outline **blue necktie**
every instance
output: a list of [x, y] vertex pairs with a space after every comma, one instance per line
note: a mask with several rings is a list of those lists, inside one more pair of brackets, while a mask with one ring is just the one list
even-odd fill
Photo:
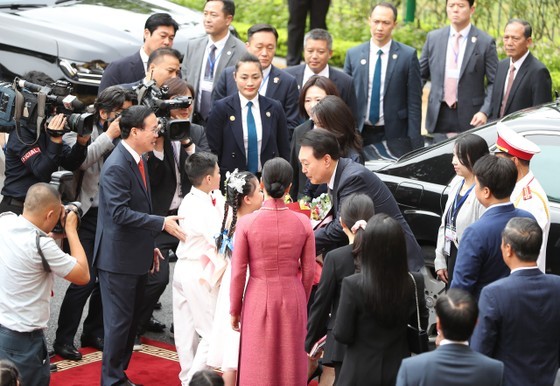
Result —
[[258, 173], [258, 146], [257, 133], [255, 121], [254, 117], [252, 113], [252, 106], [253, 104], [250, 100], [247, 104], [247, 120], [248, 142], [247, 167], [248, 171], [254, 173]]
[[378, 57], [376, 62], [372, 84], [371, 96], [370, 101], [369, 120], [373, 126], [379, 121], [380, 115], [380, 99], [381, 77], [381, 56], [384, 52], [381, 50], [377, 51]]

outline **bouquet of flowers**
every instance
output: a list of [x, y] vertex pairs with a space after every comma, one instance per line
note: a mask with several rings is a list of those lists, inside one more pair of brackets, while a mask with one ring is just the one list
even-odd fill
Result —
[[290, 209], [304, 214], [308, 216], [314, 229], [322, 225], [326, 224], [332, 220], [331, 216], [327, 217], [332, 207], [331, 197], [326, 193], [324, 193], [310, 201], [303, 198], [297, 202], [293, 202], [291, 197], [287, 194], [284, 198], [285, 202]]

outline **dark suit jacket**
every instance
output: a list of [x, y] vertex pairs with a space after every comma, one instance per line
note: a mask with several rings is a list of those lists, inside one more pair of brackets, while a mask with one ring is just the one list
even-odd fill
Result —
[[99, 187], [99, 203], [97, 227], [96, 231], [93, 264], [98, 268], [108, 272], [135, 275], [147, 274], [152, 264], [155, 237], [163, 230], [164, 217], [150, 214], [152, 210], [150, 193], [149, 172], [146, 177], [148, 189], [145, 189], [139, 169], [132, 156], [120, 142], [105, 162], [101, 171]]
[[[299, 116], [298, 105], [299, 93], [296, 79], [292, 76], [272, 65], [268, 80], [267, 90], [264, 96], [277, 100], [283, 106], [287, 121], [287, 126], [290, 133], [292, 133], [295, 127], [302, 123]], [[228, 67], [222, 73], [214, 86], [212, 97], [213, 102], [238, 92], [234, 77], [234, 67]]]
[[334, 220], [325, 226], [315, 231], [316, 247], [317, 254], [324, 253], [346, 244], [348, 240], [342, 229], [339, 221], [341, 204], [348, 196], [354, 193], [360, 193], [367, 194], [373, 201], [376, 213], [385, 213], [400, 222], [404, 232], [407, 244], [408, 264], [410, 271], [417, 271], [424, 266], [422, 251], [413, 234], [408, 224], [402, 215], [394, 198], [390, 191], [377, 175], [362, 165], [346, 158], [340, 158], [337, 166], [332, 194], [334, 215]]
[[312, 130], [314, 125], [312, 120], [308, 119], [304, 122], [295, 128], [291, 141], [290, 156], [290, 163], [294, 171], [293, 180], [290, 192], [290, 195], [294, 200], [299, 199], [304, 195], [304, 190], [306, 186], [307, 178], [303, 173], [301, 169], [301, 164], [299, 161], [300, 140], [308, 131]]
[[[458, 132], [468, 131], [473, 116], [478, 112], [482, 112], [489, 116], [491, 111], [490, 103], [498, 60], [496, 49], [495, 40], [484, 32], [472, 25], [467, 39], [466, 46], [459, 77], [457, 110], [458, 116]], [[422, 78], [426, 81], [431, 79], [431, 86], [428, 103], [428, 108], [426, 118], [426, 128], [430, 133], [434, 132], [441, 104], [443, 100], [446, 59], [450, 26], [429, 32], [420, 59], [420, 66]]]
[[485, 286], [499, 279], [509, 275], [509, 269], [503, 261], [501, 250], [501, 234], [507, 223], [512, 217], [528, 217], [534, 219], [533, 215], [524, 210], [515, 208], [513, 204], [493, 206], [486, 210], [481, 217], [464, 231], [459, 247], [452, 281], [449, 287], [463, 289], [471, 293], [478, 299], [481, 291]]
[[341, 288], [343, 279], [355, 273], [355, 268], [354, 257], [352, 253], [353, 245], [347, 245], [327, 253], [325, 258], [320, 281], [317, 287], [312, 305], [309, 314], [307, 326], [307, 334], [305, 344], [306, 352], [310, 352], [316, 342], [327, 334], [327, 340], [323, 357], [323, 363], [342, 362], [345, 352], [345, 346], [337, 343], [332, 334], [336, 318], [340, 297]]
[[[415, 298], [411, 296], [407, 304], [409, 311], [409, 319], [388, 328], [379, 324], [371, 311], [366, 305], [361, 287], [361, 272], [343, 279], [339, 305], [333, 333], [337, 341], [347, 345], [346, 353], [343, 360], [339, 378], [337, 380], [337, 386], [358, 385], [362, 386], [375, 385], [389, 385], [394, 384], [402, 359], [410, 356], [407, 338], [407, 324], [417, 325], [417, 318]], [[424, 293], [424, 281], [421, 273], [413, 273], [416, 282], [422, 328], [426, 328], [428, 320], [428, 311], [426, 307]]]
[[434, 385], [459, 386], [499, 386], [503, 385], [504, 366], [502, 362], [492, 359], [474, 351], [467, 346], [460, 344], [446, 344], [433, 351], [409, 358], [403, 359], [397, 378], [397, 386], [429, 386]]
[[533, 269], [516, 271], [508, 277], [490, 284], [482, 290], [479, 305], [480, 312], [478, 322], [471, 340], [471, 345], [473, 349], [503, 362], [505, 366], [505, 385], [554, 385], [559, 365], [560, 335], [560, 277], [553, 275], [545, 275], [536, 267]]
[[[200, 79], [203, 63], [206, 63], [206, 59], [204, 56], [209, 37], [206, 35], [188, 41], [182, 64], [182, 78], [193, 86], [196, 97], [199, 93]], [[220, 56], [216, 67], [214, 71], [214, 82], [219, 79], [222, 71], [227, 67], [235, 65], [241, 56], [247, 51], [244, 43], [231, 33], [227, 40]], [[193, 109], [196, 113], [200, 110], [196, 103], [197, 98], [194, 98]]]
[[[415, 49], [393, 40], [390, 47], [387, 67], [384, 84], [384, 95], [383, 108], [385, 131], [385, 135], [388, 140], [402, 138], [410, 138], [413, 147], [408, 150], [423, 146], [423, 140], [421, 136], [421, 126], [422, 84], [419, 65]], [[370, 42], [369, 41], [347, 51], [344, 67], [344, 71], [352, 77], [358, 103], [358, 117], [357, 127], [361, 131], [367, 118], [368, 88], [369, 80], [373, 75], [369, 73], [369, 64]]]
[[[330, 66], [329, 67], [329, 78], [336, 86], [341, 98], [346, 102], [352, 113], [356, 122], [358, 122], [359, 113], [356, 98], [356, 93], [350, 76], [345, 73]], [[283, 70], [296, 78], [299, 90], [303, 87], [303, 77], [306, 64], [302, 64], [295, 66], [289, 67]]]
[[[516, 111], [548, 102], [552, 101], [552, 83], [550, 74], [545, 65], [538, 60], [530, 53], [523, 62], [516, 75], [507, 101], [504, 116]], [[509, 75], [510, 57], [499, 62], [492, 94], [490, 119], [494, 120], [499, 118], [500, 109], [504, 94], [506, 80]]]
[[[163, 216], [167, 216], [172, 201], [174, 196], [177, 184], [177, 178], [175, 170], [176, 160], [173, 147], [171, 141], [167, 138], [164, 139], [164, 159], [160, 160], [151, 153], [149, 154], [147, 163], [150, 177], [151, 193], [153, 209], [153, 213]], [[191, 140], [195, 143], [195, 152], [204, 151], [210, 151], [207, 140], [204, 128], [195, 124], [191, 124], [190, 135]], [[180, 150], [178, 167], [180, 174], [181, 191], [185, 196], [190, 190], [191, 184], [186, 173], [185, 165], [188, 155], [183, 149]]]
[[[222, 179], [227, 171], [231, 172], [236, 169], [247, 170], [247, 162], [243, 137], [242, 116], [242, 106], [238, 92], [216, 102], [208, 118], [206, 133], [211, 151], [218, 156]], [[288, 133], [286, 125], [286, 119], [282, 107], [278, 101], [259, 95], [259, 103], [262, 126], [262, 142], [260, 156], [261, 166], [268, 160], [279, 156], [287, 160], [289, 159], [289, 151]]]
[[118, 60], [111, 62], [104, 72], [98, 90], [98, 94], [106, 88], [113, 85], [127, 84], [136, 82], [136, 81], [144, 79], [146, 75], [144, 65], [141, 59], [139, 51], [136, 52], [136, 53]]

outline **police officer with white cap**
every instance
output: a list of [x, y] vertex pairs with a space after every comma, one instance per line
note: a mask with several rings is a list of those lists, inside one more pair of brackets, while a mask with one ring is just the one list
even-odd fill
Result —
[[533, 156], [541, 151], [537, 145], [505, 125], [498, 122], [497, 127], [498, 136], [496, 144], [496, 155], [509, 157], [516, 165], [518, 172], [518, 176], [516, 185], [511, 195], [511, 200], [514, 204], [516, 208], [520, 208], [528, 211], [535, 217], [543, 231], [543, 239], [539, 256], [537, 262], [539, 269], [544, 272], [546, 267], [546, 251], [548, 236], [550, 228], [550, 209], [547, 196], [541, 185], [530, 170], [530, 161]]

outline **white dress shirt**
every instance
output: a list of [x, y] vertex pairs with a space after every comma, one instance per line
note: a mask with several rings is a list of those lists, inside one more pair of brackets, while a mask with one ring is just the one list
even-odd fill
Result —
[[[252, 112], [255, 122], [257, 135], [258, 147], [258, 171], [262, 170], [261, 155], [263, 130], [262, 127], [262, 121], [260, 111], [259, 100], [258, 95], [250, 101], [253, 103]], [[249, 100], [239, 93], [241, 104], [242, 115], [243, 137], [246, 159], [248, 156], [248, 139], [247, 116], [248, 108], [247, 104]]]

